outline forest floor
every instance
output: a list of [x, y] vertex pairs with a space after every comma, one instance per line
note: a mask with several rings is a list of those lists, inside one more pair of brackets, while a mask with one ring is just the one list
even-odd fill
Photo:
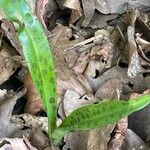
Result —
[[[33, 13], [41, 23], [43, 27], [48, 40], [52, 46], [54, 62], [56, 68], [57, 80], [58, 105], [57, 120], [58, 124], [74, 110], [85, 105], [101, 101], [105, 99], [114, 100], [126, 100], [137, 97], [144, 94], [150, 94], [150, 4], [149, 0], [142, 1], [138, 0], [137, 1], [123, 0], [119, 2], [116, 0], [95, 0], [91, 1], [87, 0], [39, 0], [35, 1], [31, 0], [26, 0], [31, 8]], [[70, 150], [140, 150], [138, 149], [146, 150], [150, 149], [150, 105], [134, 113], [114, 124], [109, 125], [105, 127], [88, 131], [80, 131], [67, 134], [58, 147], [53, 147], [47, 135], [48, 122], [45, 112], [41, 103], [40, 97], [34, 85], [23, 56], [22, 48], [19, 42], [14, 24], [9, 20], [0, 15], [0, 108], [0, 149], [4, 150], [8, 148], [15, 150], [52, 150], [50, 149]]]

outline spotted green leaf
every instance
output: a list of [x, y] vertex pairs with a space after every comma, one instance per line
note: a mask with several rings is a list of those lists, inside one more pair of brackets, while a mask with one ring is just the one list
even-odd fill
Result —
[[54, 67], [51, 50], [47, 39], [45, 35], [42, 27], [35, 16], [31, 13], [30, 7], [28, 5], [25, 0], [0, 0], [0, 9], [4, 12], [5, 16], [13, 22], [18, 23], [19, 26], [18, 31], [18, 37], [23, 49], [24, 56], [33, 80], [37, 89], [39, 92], [44, 106], [48, 116], [49, 126], [49, 135], [51, 136], [52, 131], [56, 128], [56, 80]]
[[66, 133], [70, 131], [81, 130], [85, 130], [97, 128], [105, 126], [109, 124], [114, 123], [117, 121], [133, 112], [138, 110], [144, 107], [150, 103], [150, 95], [144, 95], [146, 96], [139, 97], [135, 99], [131, 99], [127, 101], [115, 101], [117, 100], [112, 101], [108, 101], [97, 104], [91, 104], [80, 108], [72, 112], [69, 116], [65, 118], [61, 125], [60, 125], [58, 129], [57, 129], [52, 133], [52, 137], [54, 141], [55, 144], [58, 144], [61, 139]]

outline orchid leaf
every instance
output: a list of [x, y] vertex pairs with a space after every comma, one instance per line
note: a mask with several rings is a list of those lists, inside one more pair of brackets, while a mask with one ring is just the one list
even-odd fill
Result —
[[18, 0], [20, 1], [12, 0], [0, 0], [0, 8], [8, 19], [13, 22], [18, 23], [19, 26], [18, 31], [18, 38], [22, 46], [23, 50], [24, 57], [36, 87], [40, 94], [43, 104], [48, 116], [49, 128], [49, 136], [51, 137], [52, 132], [56, 127], [56, 81], [54, 65], [52, 55], [52, 50], [49, 45], [49, 43], [45, 35], [44, 36], [44, 31], [41, 25], [38, 21], [37, 19], [32, 13], [29, 6], [28, 5], [25, 0]]
[[96, 104], [92, 104], [85, 106], [82, 107], [72, 112], [69, 116], [65, 118], [61, 125], [52, 133], [52, 137], [54, 141], [55, 144], [58, 144], [61, 139], [66, 133], [70, 131], [81, 130], [86, 130], [93, 129], [101, 127], [103, 127], [112, 123], [114, 123], [118, 121], [122, 118], [129, 115], [130, 114], [135, 111], [137, 111], [141, 109], [150, 103], [150, 95], [144, 95], [146, 96], [142, 96], [135, 99], [131, 99], [127, 101], [118, 101], [116, 100], [108, 101]]

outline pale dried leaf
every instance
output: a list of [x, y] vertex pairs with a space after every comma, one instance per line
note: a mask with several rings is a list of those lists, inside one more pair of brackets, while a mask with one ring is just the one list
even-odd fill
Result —
[[137, 149], [145, 150], [149, 150], [149, 148], [147, 144], [136, 134], [131, 130], [129, 129], [127, 129], [127, 131], [125, 135], [125, 139], [123, 145], [122, 146], [122, 150], [128, 150], [132, 149], [139, 150]]
[[128, 43], [129, 57], [129, 63], [128, 72], [128, 76], [133, 77], [138, 76], [136, 75], [141, 75], [141, 72], [142, 74], [144, 70], [141, 65], [139, 55], [137, 51], [137, 45], [136, 45], [134, 36], [135, 32], [134, 29], [135, 31], [134, 27], [130, 26], [129, 26], [127, 30], [128, 39]]
[[24, 85], [27, 89], [26, 97], [27, 101], [26, 105], [24, 109], [24, 111], [25, 113], [36, 114], [42, 110], [43, 110], [43, 106], [42, 105], [40, 96], [36, 89], [31, 77], [30, 73], [28, 71], [26, 74], [25, 72], [23, 79]]
[[12, 114], [13, 109], [15, 104], [16, 104], [16, 101], [20, 98], [26, 93], [26, 89], [24, 89], [22, 90], [17, 93], [12, 92], [8, 92], [5, 97], [1, 102], [0, 100], [0, 121], [1, 119], [0, 124], [0, 137], [3, 138], [1, 137], [6, 137], [13, 136], [13, 134], [18, 128], [19, 127], [15, 127], [10, 121]]
[[65, 1], [64, 6], [71, 9], [72, 10], [71, 17], [69, 22], [72, 23], [74, 23], [76, 21], [82, 16], [81, 11], [80, 1], [78, 0], [66, 0], [66, 3]]
[[0, 138], [0, 143], [1, 143], [5, 144], [1, 147], [0, 148], [2, 150], [30, 150], [28, 149], [33, 150], [38, 150], [36, 148], [31, 145], [29, 141], [25, 138], [13, 138], [15, 139], [7, 138], [2, 138], [1, 140]]
[[84, 19], [82, 25], [84, 26], [88, 26], [88, 24], [89, 24], [91, 20], [93, 15], [94, 15], [95, 9], [95, 5], [93, 0], [92, 1], [90, 0], [82, 0], [82, 2], [84, 13], [85, 18]]
[[18, 115], [14, 115], [11, 117], [11, 121], [14, 125], [14, 126], [22, 128], [21, 127], [23, 128], [24, 126], [32, 128], [41, 127], [41, 129], [47, 133], [48, 133], [48, 122], [47, 117], [40, 117], [34, 116], [26, 113], [24, 114]]
[[1, 84], [8, 80], [11, 75], [15, 72], [20, 65], [19, 63], [15, 61], [12, 57], [15, 56], [17, 56], [14, 52], [11, 47], [3, 47], [1, 51], [0, 52], [0, 71], [1, 69], [0, 74], [0, 84]]

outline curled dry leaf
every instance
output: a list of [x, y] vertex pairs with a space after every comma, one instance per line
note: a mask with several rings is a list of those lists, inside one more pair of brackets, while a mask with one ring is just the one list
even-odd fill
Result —
[[46, 23], [48, 22], [48, 17], [49, 17], [53, 14], [56, 9], [57, 11], [57, 5], [54, 0], [37, 0], [36, 3], [35, 13], [37, 17], [43, 26], [47, 35], [49, 36], [50, 32], [48, 31]]
[[[141, 13], [139, 17], [138, 17], [136, 21], [136, 25], [138, 28], [143, 34], [147, 39], [150, 39], [150, 28], [147, 23], [145, 19], [145, 17], [141, 16], [144, 14]], [[148, 17], [147, 16], [147, 18], [148, 18]]]
[[[130, 8], [139, 8], [141, 10], [150, 10], [149, 6], [150, 4], [148, 0], [143, 1], [139, 0], [134, 1], [128, 0], [124, 0], [120, 1], [116, 0], [92, 0], [94, 1], [86, 0], [82, 0], [83, 9], [84, 15], [84, 20], [83, 18], [82, 26], [88, 27], [86, 26], [95, 27], [104, 27], [106, 25], [106, 21], [111, 20], [110, 14], [120, 14], [126, 12], [127, 10], [128, 5], [132, 7]], [[95, 13], [95, 10], [97, 10], [101, 13]], [[109, 14], [108, 16], [101, 14]], [[100, 22], [100, 24], [95, 23], [97, 22]], [[97, 17], [95, 17], [95, 14], [97, 14]]]
[[126, 12], [127, 8], [128, 4], [129, 5], [133, 8], [137, 8], [145, 10], [148, 10], [149, 8], [150, 3], [149, 0], [142, 1], [140, 0], [133, 1], [131, 0], [124, 0], [120, 1], [116, 0], [93, 0], [95, 1], [95, 5], [96, 9], [98, 9], [101, 13], [108, 14], [112, 13], [112, 14], [116, 13], [120, 13], [118, 14]]
[[22, 46], [21, 48], [21, 46], [18, 40], [18, 39], [15, 26], [9, 21], [9, 20], [5, 19], [0, 20], [2, 21], [1, 27], [3, 31], [5, 34], [5, 35], [10, 41], [13, 46], [19, 53], [23, 58]]
[[128, 72], [128, 76], [134, 77], [141, 74], [141, 72], [142, 74], [144, 70], [141, 65], [139, 55], [137, 50], [137, 46], [135, 42], [134, 33], [135, 35], [135, 30], [133, 26], [129, 26], [127, 30], [128, 39], [128, 43], [129, 59], [129, 63]]
[[64, 6], [71, 9], [72, 10], [71, 15], [70, 21], [68, 22], [73, 23], [76, 21], [82, 16], [81, 11], [80, 1], [78, 0], [66, 0], [64, 4], [62, 5]]
[[24, 85], [27, 89], [26, 97], [27, 101], [24, 111], [25, 112], [31, 114], [36, 114], [43, 109], [43, 108], [39, 94], [36, 89], [34, 84], [31, 78], [31, 76], [29, 72], [27, 72], [26, 74], [25, 72], [23, 79]]
[[136, 34], [136, 42], [138, 45], [138, 49], [141, 56], [144, 60], [150, 63], [150, 58], [148, 57], [150, 50], [150, 42], [143, 39]]

